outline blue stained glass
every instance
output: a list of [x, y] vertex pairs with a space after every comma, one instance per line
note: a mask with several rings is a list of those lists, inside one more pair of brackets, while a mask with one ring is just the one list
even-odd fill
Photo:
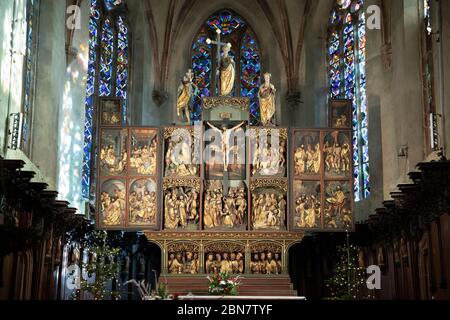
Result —
[[259, 48], [256, 42], [254, 33], [248, 28], [242, 39], [241, 52], [241, 96], [250, 98], [250, 114], [251, 118], [250, 121], [251, 125], [257, 125], [260, 118], [260, 113], [258, 97], [258, 93], [261, 82], [261, 60]]
[[355, 168], [354, 188], [355, 201], [357, 202], [361, 201], [361, 195], [360, 197], [361, 191], [359, 175], [360, 176], [359, 168]]
[[91, 0], [91, 8], [90, 12], [91, 14], [89, 28], [89, 57], [87, 74], [86, 89], [84, 136], [84, 146], [83, 150], [84, 154], [83, 160], [82, 183], [82, 194], [84, 198], [89, 199], [90, 195], [91, 163], [91, 153], [93, 137], [92, 138], [93, 116], [93, 107], [95, 90], [96, 70], [97, 53], [98, 43], [98, 21], [100, 17], [98, 2], [98, 0]]
[[204, 26], [200, 32], [193, 44], [192, 51], [193, 51], [192, 62], [194, 77], [194, 81], [199, 90], [199, 94], [195, 98], [192, 113], [192, 121], [200, 121], [202, 114], [202, 98], [211, 96], [212, 65], [211, 56], [211, 52], [212, 46], [205, 43], [208, 37]]
[[123, 5], [125, 0], [106, 0], [104, 1], [106, 9], [110, 11], [122, 5]]
[[230, 51], [230, 57], [240, 58], [236, 62], [236, 72], [239, 73], [241, 81], [239, 86], [235, 86], [233, 94], [250, 98], [250, 121], [252, 125], [258, 124], [260, 116], [259, 107], [259, 102], [257, 97], [259, 88], [261, 83], [261, 60], [260, 49], [254, 33], [242, 18], [234, 14], [227, 10], [224, 10], [208, 19], [201, 28], [192, 45], [192, 67], [194, 74], [194, 81], [199, 90], [199, 94], [195, 97], [192, 115], [194, 121], [201, 120], [202, 110], [202, 98], [218, 94], [218, 84], [216, 80], [216, 89], [212, 85], [214, 77], [213, 72], [213, 47], [205, 42], [207, 38], [215, 37], [215, 31], [219, 29], [223, 37], [222, 41], [233, 43], [233, 49], [238, 49], [239, 51]]
[[[330, 68], [329, 67], [330, 94], [331, 98], [345, 98], [353, 101], [353, 127], [354, 131], [353, 140], [354, 153], [353, 155], [355, 171], [355, 200], [358, 201], [366, 197], [370, 194], [369, 184], [370, 180], [369, 172], [368, 123], [366, 89], [366, 74], [365, 70], [366, 52], [366, 41], [365, 14], [360, 12], [364, 3], [363, 0], [347, 0], [343, 6], [336, 4], [330, 16], [329, 41], [328, 51]], [[337, 11], [343, 18], [337, 19]]]
[[101, 45], [102, 52], [100, 56], [100, 70], [99, 74], [100, 78], [99, 83], [99, 92], [100, 96], [111, 96], [112, 90], [113, 56], [114, 58], [114, 42], [115, 38], [114, 33], [112, 29], [112, 24], [109, 18], [104, 21], [102, 30]]
[[230, 11], [224, 10], [217, 15], [211, 18], [207, 22], [208, 26], [215, 31], [218, 29], [221, 30], [223, 37], [231, 34], [237, 29], [244, 27], [245, 25], [244, 21], [240, 17], [233, 15]]
[[[104, 17], [102, 22], [103, 3], [108, 11], [124, 5], [125, 0], [91, 0], [89, 31], [89, 58], [87, 72], [86, 87], [84, 145], [83, 152], [84, 151], [82, 181], [82, 194], [84, 198], [90, 199], [92, 150], [93, 142], [93, 121], [94, 99], [95, 95], [104, 96], [113, 96], [122, 98], [124, 107], [124, 121], [126, 118], [128, 81], [129, 73], [129, 31], [123, 16], [113, 14], [114, 17]], [[116, 70], [116, 78], [113, 80], [113, 71]], [[113, 30], [117, 29], [117, 36]], [[96, 89], [96, 83], [98, 79], [98, 86]], [[112, 90], [115, 85], [115, 92]]]
[[23, 110], [24, 116], [22, 134], [22, 141], [24, 146], [28, 139], [29, 121], [29, 116], [31, 112], [33, 95], [34, 95], [34, 81], [35, 49], [34, 40], [36, 32], [36, 12], [38, 4], [38, 0], [28, 0], [26, 7], [26, 19], [27, 23], [26, 38], [25, 65], [25, 80], [24, 87]]
[[353, 24], [347, 24], [344, 29], [344, 34], [348, 34], [352, 32], [353, 32], [354, 28]]
[[339, 41], [337, 41], [332, 43], [331, 43], [329, 51], [329, 54], [333, 54], [339, 51], [339, 45], [340, 45]]
[[117, 20], [118, 39], [117, 42], [117, 61], [116, 84], [116, 96], [123, 98], [123, 122], [126, 123], [127, 109], [127, 90], [128, 78], [129, 50], [128, 29], [122, 16], [119, 16]]

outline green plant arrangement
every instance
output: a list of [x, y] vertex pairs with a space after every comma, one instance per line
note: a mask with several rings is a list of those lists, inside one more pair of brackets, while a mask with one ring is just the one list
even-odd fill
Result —
[[210, 295], [221, 296], [238, 296], [238, 289], [241, 284], [240, 279], [242, 278], [238, 276], [237, 277], [231, 278], [228, 273], [219, 273], [206, 277], [209, 281], [209, 287], [208, 292]]

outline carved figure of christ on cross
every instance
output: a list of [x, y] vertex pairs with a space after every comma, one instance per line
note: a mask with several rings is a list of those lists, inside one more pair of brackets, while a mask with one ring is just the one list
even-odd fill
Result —
[[227, 129], [225, 125], [221, 129], [216, 127], [209, 122], [205, 122], [212, 130], [218, 133], [221, 138], [219, 142], [219, 146], [213, 144], [211, 147], [214, 151], [222, 153], [223, 157], [224, 172], [228, 172], [228, 166], [232, 163], [233, 159], [230, 159], [232, 156], [233, 147], [237, 147], [230, 144], [234, 143], [230, 140], [232, 134], [247, 123], [245, 121], [241, 123], [230, 129]]

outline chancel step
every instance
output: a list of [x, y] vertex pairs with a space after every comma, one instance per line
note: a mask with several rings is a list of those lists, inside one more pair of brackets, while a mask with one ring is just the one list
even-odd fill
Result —
[[[242, 283], [239, 288], [239, 295], [252, 296], [297, 296], [297, 292], [294, 290], [289, 276], [273, 276], [275, 277], [243, 275], [241, 281]], [[171, 293], [184, 295], [185, 294], [204, 295], [208, 294], [208, 281], [205, 275], [199, 276], [164, 276], [159, 280], [167, 282], [168, 288]]]

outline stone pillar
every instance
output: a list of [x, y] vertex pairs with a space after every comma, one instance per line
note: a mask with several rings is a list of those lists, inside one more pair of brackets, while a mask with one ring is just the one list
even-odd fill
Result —
[[58, 133], [59, 107], [63, 100], [64, 87], [66, 78], [65, 27], [66, 4], [62, 1], [46, 0], [42, 0], [40, 6], [40, 18], [38, 44], [38, 56], [37, 63], [35, 101], [33, 108], [33, 121], [31, 137], [31, 153], [30, 157], [33, 162], [40, 170], [42, 174], [48, 178], [50, 184], [50, 188], [55, 188], [57, 175], [58, 138]]

